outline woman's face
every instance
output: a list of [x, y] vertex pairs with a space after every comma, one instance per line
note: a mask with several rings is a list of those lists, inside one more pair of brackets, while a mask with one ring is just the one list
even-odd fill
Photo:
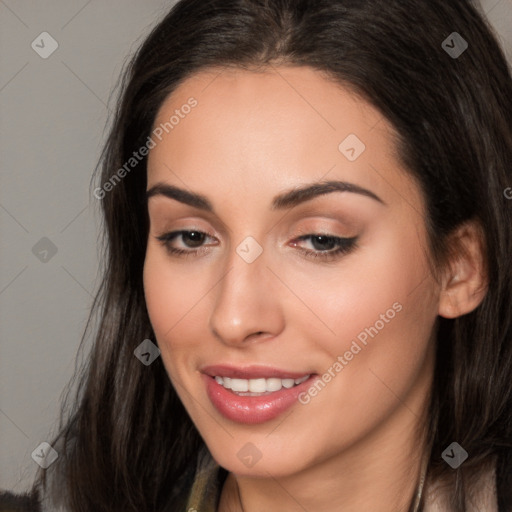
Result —
[[365, 446], [374, 450], [400, 440], [418, 422], [431, 381], [433, 358], [432, 333], [438, 310], [439, 286], [429, 272], [424, 205], [420, 189], [398, 161], [391, 126], [371, 105], [307, 67], [280, 67], [261, 73], [238, 70], [201, 72], [186, 80], [165, 102], [158, 113], [148, 165], [150, 231], [143, 275], [147, 307], [166, 370], [180, 398], [215, 459], [226, 469], [242, 475], [288, 475], [344, 454], [365, 464]]

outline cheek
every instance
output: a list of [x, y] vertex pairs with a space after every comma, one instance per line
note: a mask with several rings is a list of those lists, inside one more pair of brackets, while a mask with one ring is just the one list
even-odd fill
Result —
[[165, 252], [148, 244], [143, 274], [144, 290], [146, 303], [149, 316], [161, 353], [164, 364], [169, 374], [176, 375], [183, 372], [184, 368], [183, 358], [194, 353], [194, 345], [198, 346], [202, 337], [199, 332], [200, 321], [198, 315], [204, 317], [204, 311], [201, 311], [201, 303], [208, 290], [207, 283], [202, 282], [193, 275], [170, 264]]
[[169, 265], [166, 265], [164, 259], [159, 255], [159, 251], [155, 250], [148, 246], [144, 265], [143, 278], [145, 298], [149, 316], [154, 331], [158, 339], [164, 331], [165, 332], [171, 329], [176, 321], [178, 312], [176, 299], [177, 291], [175, 284], [171, 280], [168, 270]]
[[414, 235], [405, 240], [398, 235], [388, 236], [373, 247], [377, 250], [366, 258], [364, 250], [357, 256], [340, 264], [338, 273], [331, 270], [323, 275], [316, 273], [314, 281], [303, 275], [296, 274], [296, 291], [317, 315], [322, 323], [307, 314], [287, 311], [300, 332], [306, 333], [312, 353], [322, 348], [322, 361], [318, 368], [322, 383], [313, 386], [300, 398], [307, 415], [322, 418], [305, 426], [303, 417], [297, 422], [309, 437], [314, 436], [319, 440], [309, 449], [304, 449], [304, 457], [315, 458], [322, 444], [322, 450], [342, 449], [366, 435], [404, 404], [403, 410], [407, 421], [414, 421], [417, 417], [409, 411], [421, 411], [422, 392], [428, 384], [429, 352], [431, 333], [436, 320], [435, 289], [428, 272], [422, 246]]
[[[336, 379], [338, 383], [334, 387], [342, 386], [345, 391], [338, 389], [340, 398], [347, 404], [347, 385], [351, 388], [352, 406], [356, 406], [359, 399], [367, 399], [381, 394], [386, 385], [398, 392], [406, 392], [420, 373], [425, 360], [437, 314], [436, 286], [430, 274], [423, 239], [419, 239], [414, 227], [408, 230], [399, 230], [371, 242], [372, 251], [362, 249], [342, 261], [338, 270], [326, 269], [315, 273], [314, 279], [306, 274], [287, 275], [287, 279], [295, 282], [297, 292], [316, 314], [318, 322], [309, 315], [294, 313], [290, 310], [288, 315], [301, 324], [299, 328], [302, 332], [309, 332], [312, 341], [319, 341], [314, 332], [322, 332], [323, 366], [321, 370], [344, 376]], [[316, 330], [317, 325], [324, 331]]]

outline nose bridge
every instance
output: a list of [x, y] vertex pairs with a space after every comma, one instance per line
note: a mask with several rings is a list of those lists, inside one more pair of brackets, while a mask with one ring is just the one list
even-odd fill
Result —
[[233, 345], [242, 343], [249, 337], [255, 334], [269, 334], [275, 337], [283, 326], [279, 298], [271, 284], [272, 274], [267, 267], [267, 259], [260, 245], [259, 250], [249, 236], [233, 250], [228, 259], [226, 272], [218, 285], [210, 319], [210, 328], [215, 336], [225, 343]]

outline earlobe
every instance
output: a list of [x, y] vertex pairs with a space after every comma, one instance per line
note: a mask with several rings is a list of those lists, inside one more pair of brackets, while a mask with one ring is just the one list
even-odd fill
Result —
[[485, 237], [477, 222], [471, 221], [460, 226], [452, 236], [452, 249], [446, 272], [444, 276], [439, 302], [439, 315], [446, 318], [455, 318], [471, 312], [481, 304], [487, 292], [488, 284], [485, 260]]

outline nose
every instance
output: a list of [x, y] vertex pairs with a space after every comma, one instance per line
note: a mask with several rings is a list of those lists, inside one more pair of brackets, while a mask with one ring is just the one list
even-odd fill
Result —
[[241, 347], [251, 342], [274, 338], [284, 329], [284, 317], [280, 298], [279, 282], [266, 265], [265, 250], [253, 263], [247, 263], [234, 250], [228, 261], [226, 273], [215, 290], [213, 309], [210, 318], [210, 328], [214, 336], [226, 345]]

